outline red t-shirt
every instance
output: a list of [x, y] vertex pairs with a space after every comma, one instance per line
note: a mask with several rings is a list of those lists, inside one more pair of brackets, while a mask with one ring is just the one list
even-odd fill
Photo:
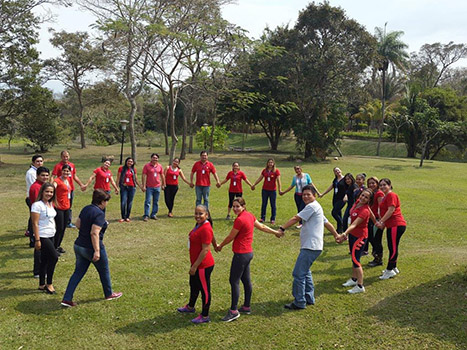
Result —
[[62, 169], [63, 165], [68, 164], [71, 168], [71, 172], [69, 181], [71, 189], [71, 191], [74, 191], [74, 182], [73, 180], [76, 173], [75, 165], [74, 164], [70, 162], [66, 163], [64, 163], [61, 161], [55, 165], [52, 172], [52, 175], [59, 177], [62, 175]]
[[126, 174], [121, 174], [123, 167], [124, 166], [120, 166], [118, 170], [118, 172], [122, 178], [123, 175], [123, 180], [120, 180], [122, 184], [127, 186], [130, 187], [135, 187], [136, 185], [135, 186], [134, 176], [136, 176], [136, 169], [133, 169], [127, 168]]
[[149, 161], [143, 168], [143, 172], [146, 176], [146, 187], [154, 188], [162, 186], [161, 185], [161, 176], [163, 173], [163, 167], [158, 163], [154, 166]]
[[254, 224], [256, 220], [255, 216], [251, 213], [245, 210], [240, 213], [234, 222], [233, 228], [239, 231], [234, 240], [232, 246], [232, 250], [234, 253], [238, 253], [242, 254], [246, 253], [250, 253], [253, 251], [252, 246], [253, 238]]
[[246, 180], [246, 176], [243, 172], [239, 170], [236, 175], [233, 171], [231, 171], [227, 174], [226, 179], [230, 179], [229, 193], [230, 192], [235, 193], [242, 193], [242, 185], [241, 180]]
[[384, 222], [385, 227], [406, 226], [406, 222], [403, 217], [401, 212], [400, 205], [400, 201], [397, 195], [393, 192], [389, 192], [383, 199], [380, 205], [380, 212], [381, 218], [384, 216], [390, 206], [394, 206], [395, 210], [390, 218]]
[[56, 191], [56, 196], [58, 205], [57, 209], [62, 210], [67, 210], [70, 208], [71, 188], [71, 184], [70, 186], [71, 179], [68, 180], [68, 184], [67, 184], [59, 177], [54, 180], [57, 184]]
[[30, 203], [33, 204], [36, 200], [39, 193], [41, 187], [43, 183], [36, 180], [31, 186], [29, 191], [29, 195]]
[[178, 178], [180, 171], [181, 170], [177, 167], [174, 171], [171, 166], [169, 166], [166, 172], [166, 184], [169, 185], [178, 185]]
[[100, 167], [95, 169], [93, 173], [96, 175], [94, 187], [94, 189], [102, 189], [105, 191], [110, 191], [110, 178], [113, 176], [109, 168], [106, 172], [102, 167]]
[[207, 161], [204, 164], [200, 161], [196, 161], [198, 162], [195, 162], [192, 168], [192, 173], [196, 173], [196, 186], [210, 186], [210, 173], [216, 174], [216, 170], [214, 166], [211, 162]]
[[[202, 244], [211, 244], [213, 237], [213, 232], [211, 224], [207, 220], [205, 223], [198, 227], [192, 230], [189, 235], [189, 248], [190, 260], [192, 265], [197, 259], [199, 255], [202, 250]], [[198, 267], [198, 269], [201, 269], [213, 266], [214, 264], [214, 260], [210, 250], [209, 250], [207, 254], [201, 263]]]
[[280, 177], [280, 171], [276, 168], [275, 171], [268, 171], [267, 169], [263, 169], [262, 174], [264, 178], [263, 188], [264, 190], [275, 191], [276, 189], [276, 180], [279, 175]]
[[355, 237], [360, 238], [360, 237], [367, 238], [368, 236], [368, 224], [370, 217], [370, 208], [368, 204], [357, 207], [359, 201], [357, 200], [350, 210], [350, 219], [352, 224], [359, 216], [363, 220], [360, 224], [351, 231], [350, 234]]
[[377, 190], [376, 194], [375, 192], [373, 198], [373, 203], [371, 207], [371, 211], [372, 211], [376, 218], [378, 218], [380, 217], [378, 211], [379, 213], [379, 206], [378, 199], [384, 197], [384, 193], [380, 190]]

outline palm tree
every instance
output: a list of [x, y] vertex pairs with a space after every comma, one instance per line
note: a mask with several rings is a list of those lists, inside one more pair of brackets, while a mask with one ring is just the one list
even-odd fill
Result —
[[382, 74], [382, 101], [381, 114], [382, 116], [379, 127], [379, 135], [377, 149], [377, 157], [380, 153], [380, 146], [382, 135], [385, 116], [386, 87], [386, 76], [390, 66], [391, 66], [394, 71], [396, 67], [402, 69], [405, 67], [406, 60], [409, 56], [405, 50], [409, 47], [399, 39], [405, 33], [402, 31], [394, 31], [387, 33], [386, 28], [387, 22], [384, 27], [385, 28], [375, 27], [376, 34], [375, 35], [378, 43], [377, 46], [377, 51], [379, 56], [378, 69]]

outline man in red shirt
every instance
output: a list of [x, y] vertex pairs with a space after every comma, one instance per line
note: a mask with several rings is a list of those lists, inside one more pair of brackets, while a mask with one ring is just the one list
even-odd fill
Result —
[[209, 207], [210, 177], [211, 172], [212, 173], [217, 183], [217, 187], [221, 187], [220, 182], [214, 166], [211, 162], [208, 161], [208, 155], [207, 151], [202, 151], [200, 154], [200, 160], [194, 163], [191, 173], [190, 178], [190, 187], [194, 188], [193, 179], [195, 172], [196, 174], [196, 185], [195, 189], [196, 193], [196, 205], [201, 204], [203, 199], [204, 204], [208, 209]]
[[73, 203], [74, 193], [74, 181], [78, 183], [82, 191], [86, 191], [86, 187], [79, 178], [76, 173], [75, 165], [69, 161], [70, 155], [67, 150], [63, 150], [60, 155], [62, 160], [56, 164], [53, 169], [52, 174], [54, 179], [61, 176], [62, 170], [63, 165], [68, 164], [71, 168], [71, 172], [69, 181], [71, 189], [70, 196], [70, 208], [68, 222], [67, 227], [72, 228], [76, 227], [72, 222], [72, 210], [71, 208]]
[[[151, 156], [151, 161], [143, 167], [142, 176], [142, 189], [145, 194], [144, 211], [143, 220], [147, 222], [149, 217], [157, 221], [158, 203], [159, 199], [161, 190], [165, 188], [165, 177], [163, 167], [158, 163], [159, 155], [154, 152]], [[149, 215], [149, 211], [151, 206], [151, 199], [152, 201], [152, 210], [150, 216]]]

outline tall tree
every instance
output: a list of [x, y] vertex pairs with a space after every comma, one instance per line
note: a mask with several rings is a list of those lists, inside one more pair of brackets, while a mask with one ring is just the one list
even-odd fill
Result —
[[92, 43], [87, 32], [81, 32], [69, 33], [62, 31], [60, 32], [54, 32], [50, 41], [54, 47], [61, 50], [61, 54], [58, 58], [46, 60], [44, 64], [51, 78], [59, 80], [67, 87], [71, 89], [76, 95], [78, 103], [78, 117], [77, 119], [79, 127], [81, 148], [86, 148], [85, 135], [84, 109], [83, 92], [84, 88], [89, 84], [90, 73], [100, 68], [104, 68], [106, 61], [102, 48]]
[[382, 76], [381, 80], [382, 84], [382, 106], [381, 119], [378, 130], [379, 135], [376, 153], [378, 157], [380, 153], [380, 146], [382, 138], [383, 128], [385, 118], [386, 96], [386, 77], [390, 66], [400, 68], [402, 69], [406, 64], [406, 60], [409, 56], [406, 51], [407, 45], [399, 38], [405, 33], [402, 31], [394, 31], [387, 33], [386, 28], [387, 22], [383, 28], [377, 27], [375, 35], [377, 40], [377, 52], [378, 54], [377, 67]]

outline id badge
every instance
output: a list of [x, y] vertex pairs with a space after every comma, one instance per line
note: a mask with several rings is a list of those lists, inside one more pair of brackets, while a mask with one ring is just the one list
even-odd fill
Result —
[[127, 184], [128, 183], [130, 182], [130, 178], [128, 176], [126, 179]]
[[334, 192], [336, 195], [338, 191], [337, 186], [334, 190]]
[[190, 249], [190, 242], [189, 238], [187, 243], [188, 249]]
[[154, 175], [154, 177], [157, 177], [157, 172], [155, 172]]
[[351, 223], [351, 219], [349, 216], [348, 220], [348, 224], [350, 227]]
[[236, 181], [234, 181], [233, 184], [233, 186], [236, 186]]
[[106, 178], [106, 179], [107, 184], [110, 180], [109, 178]]
[[205, 170], [203, 168], [202, 172], [203, 176], [205, 174]]
[[71, 194], [69, 191], [67, 196], [69, 200], [70, 198], [71, 200]]
[[173, 175], [173, 179], [176, 180], [177, 178], [177, 176], [175, 175]]

